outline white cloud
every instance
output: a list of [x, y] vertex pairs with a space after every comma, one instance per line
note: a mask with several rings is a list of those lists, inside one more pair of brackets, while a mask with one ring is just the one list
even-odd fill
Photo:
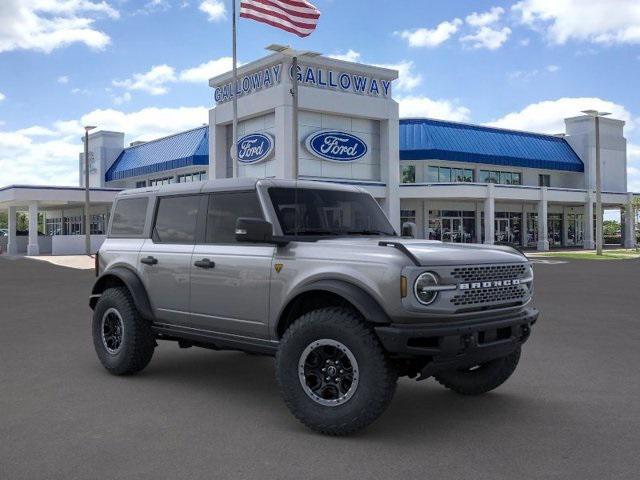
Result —
[[530, 42], [530, 40], [529, 38], [525, 38], [521, 40], [519, 42], [521, 46], [529, 46]]
[[67, 84], [69, 81], [69, 77], [65, 75], [66, 76], [61, 76], [57, 78], [57, 82], [61, 84]]
[[199, 4], [199, 9], [207, 15], [209, 21], [214, 22], [224, 20], [226, 19], [226, 8], [224, 3], [220, 0], [204, 0]]
[[119, 18], [119, 12], [105, 1], [77, 0], [2, 0], [0, 7], [0, 52], [10, 51], [22, 49], [27, 50], [35, 50], [49, 53], [55, 49], [75, 43], [82, 43], [89, 47], [96, 49], [102, 49], [111, 42], [109, 36], [93, 26], [96, 18], [107, 17], [114, 19]]
[[473, 12], [473, 13], [466, 17], [466, 23], [472, 26], [476, 27], [480, 27], [487, 26], [496, 22], [499, 21], [505, 10], [501, 7], [492, 7], [488, 12], [480, 13]]
[[335, 53], [328, 55], [331, 58], [344, 61], [351, 62], [359, 62], [361, 59], [361, 54], [358, 52], [350, 49], [345, 53]]
[[478, 49], [482, 49], [495, 50], [501, 47], [507, 40], [511, 33], [511, 29], [507, 27], [504, 27], [498, 30], [487, 26], [482, 26], [475, 34], [471, 34], [461, 37], [460, 41], [464, 43], [471, 43], [471, 48]]
[[517, 80], [520, 81], [527, 82], [538, 76], [539, 74], [547, 72], [547, 73], [551, 74], [555, 73], [560, 70], [560, 67], [556, 65], [547, 65], [542, 71], [538, 69], [526, 70], [521, 70], [515, 71], [508, 73], [508, 78], [513, 81]]
[[640, 3], [636, 0], [524, 0], [519, 2], [512, 7], [515, 13], [519, 15], [522, 23], [542, 32], [551, 43], [564, 44], [569, 40], [582, 41], [601, 44], [627, 43], [632, 44], [640, 43]]
[[397, 92], [409, 92], [422, 83], [422, 75], [413, 71], [414, 67], [414, 61], [404, 60], [394, 64], [376, 64], [375, 66], [389, 69], [398, 70], [399, 74], [398, 80], [395, 81], [394, 88]]
[[209, 79], [229, 71], [233, 68], [232, 57], [222, 57], [203, 63], [198, 66], [180, 71], [179, 80], [185, 82], [202, 83], [206, 85]]
[[554, 73], [560, 70], [560, 67], [556, 65], [551, 64], [546, 67], [546, 70], [551, 73]]
[[168, 93], [167, 83], [175, 82], [177, 80], [174, 68], [165, 64], [153, 66], [148, 72], [142, 73], [135, 73], [131, 78], [124, 80], [115, 80], [111, 83], [117, 87], [124, 88], [128, 90], [135, 90], [144, 91], [153, 95], [162, 95]]
[[445, 42], [453, 35], [457, 32], [463, 21], [458, 18], [453, 19], [455, 20], [442, 22], [434, 29], [421, 28], [413, 30], [406, 30], [398, 32], [394, 33], [407, 41], [411, 47], [428, 47], [432, 48], [440, 45]]
[[632, 131], [635, 127], [635, 122], [630, 112], [622, 105], [595, 97], [572, 98], [566, 97], [555, 100], [544, 101], [528, 105], [520, 111], [510, 113], [496, 120], [489, 122], [488, 125], [504, 128], [554, 134], [565, 132], [564, 119], [581, 115], [581, 111], [589, 109], [595, 109], [612, 113], [612, 118], [620, 119], [627, 122], [626, 131]]
[[122, 95], [113, 97], [113, 101], [115, 105], [121, 105], [125, 103], [127, 103], [131, 101], [132, 97], [131, 93], [129, 91], [125, 91]]
[[467, 108], [449, 100], [444, 99], [434, 100], [424, 96], [406, 96], [398, 98], [400, 114], [400, 118], [424, 117], [435, 118], [445, 120], [464, 122], [469, 121], [470, 117], [471, 111]]
[[0, 102], [6, 99], [6, 97], [1, 91], [0, 94]]
[[14, 131], [0, 131], [0, 186], [19, 183], [62, 185], [78, 185], [78, 155], [82, 148], [80, 139], [83, 133], [82, 126], [90, 123], [97, 125], [103, 130], [125, 131], [127, 143], [136, 140], [149, 140], [198, 126], [208, 121], [208, 107], [146, 108], [135, 112], [127, 113], [112, 109], [95, 110], [75, 120], [58, 121], [49, 126], [38, 125]]

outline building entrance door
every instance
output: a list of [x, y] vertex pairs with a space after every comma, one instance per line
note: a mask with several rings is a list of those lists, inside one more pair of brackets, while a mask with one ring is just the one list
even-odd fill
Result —
[[506, 244], [508, 243], [512, 243], [512, 237], [510, 225], [510, 220], [507, 218], [499, 218], [495, 220], [495, 239], [496, 243], [502, 243]]
[[462, 242], [463, 237], [462, 218], [442, 218], [442, 241], [447, 242], [453, 242], [458, 243]]

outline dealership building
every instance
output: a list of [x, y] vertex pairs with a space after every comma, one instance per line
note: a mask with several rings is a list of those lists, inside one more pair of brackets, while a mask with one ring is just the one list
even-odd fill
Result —
[[[108, 221], [111, 200], [118, 190], [236, 176], [294, 178], [356, 185], [370, 192], [379, 202], [396, 229], [404, 235], [450, 242], [498, 243], [542, 250], [558, 247], [594, 247], [596, 131], [594, 118], [580, 115], [565, 119], [565, 131], [554, 136], [423, 118], [399, 119], [398, 103], [393, 99], [392, 90], [398, 71], [320, 56], [302, 56], [296, 73], [299, 82], [298, 155], [294, 160], [292, 81], [293, 73], [291, 57], [277, 53], [239, 67], [236, 90], [238, 110], [238, 159], [234, 169], [231, 153], [234, 88], [230, 72], [210, 80], [214, 102], [207, 125], [148, 142], [137, 142], [125, 147], [125, 132], [98, 131], [89, 135], [90, 185], [92, 190], [91, 231], [97, 245], [102, 240]], [[9, 210], [10, 226], [5, 248], [11, 253], [68, 253], [76, 247], [71, 237], [83, 233], [81, 190], [77, 187], [10, 186], [0, 189], [0, 209]], [[622, 242], [626, 248], [635, 245], [635, 227], [632, 212], [633, 193], [627, 192], [627, 144], [621, 119], [600, 118], [600, 139], [604, 209], [620, 209], [622, 221]], [[31, 232], [37, 230], [38, 212], [44, 212], [41, 239], [33, 232], [23, 242], [15, 233], [15, 212], [29, 211]], [[79, 181], [83, 185], [83, 155], [79, 159]]]

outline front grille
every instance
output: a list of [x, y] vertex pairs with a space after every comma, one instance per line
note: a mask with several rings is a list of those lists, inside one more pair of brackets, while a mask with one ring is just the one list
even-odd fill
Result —
[[455, 268], [451, 273], [452, 277], [463, 282], [478, 282], [494, 280], [505, 280], [521, 278], [526, 273], [526, 266], [522, 264], [516, 264], [514, 265], [498, 265], [484, 266], [462, 267]]
[[470, 306], [468, 305], [479, 306], [486, 304], [516, 302], [524, 301], [528, 294], [526, 288], [520, 285], [511, 286], [493, 287], [472, 290], [468, 290], [463, 293], [456, 295], [450, 300], [453, 305], [458, 306]]

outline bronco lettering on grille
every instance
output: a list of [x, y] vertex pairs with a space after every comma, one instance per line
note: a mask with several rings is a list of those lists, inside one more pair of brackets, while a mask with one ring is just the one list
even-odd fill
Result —
[[466, 290], [486, 288], [499, 287], [505, 286], [520, 285], [520, 279], [512, 279], [510, 280], [502, 280], [490, 281], [467, 283], [462, 283], [457, 287], [461, 290]]

